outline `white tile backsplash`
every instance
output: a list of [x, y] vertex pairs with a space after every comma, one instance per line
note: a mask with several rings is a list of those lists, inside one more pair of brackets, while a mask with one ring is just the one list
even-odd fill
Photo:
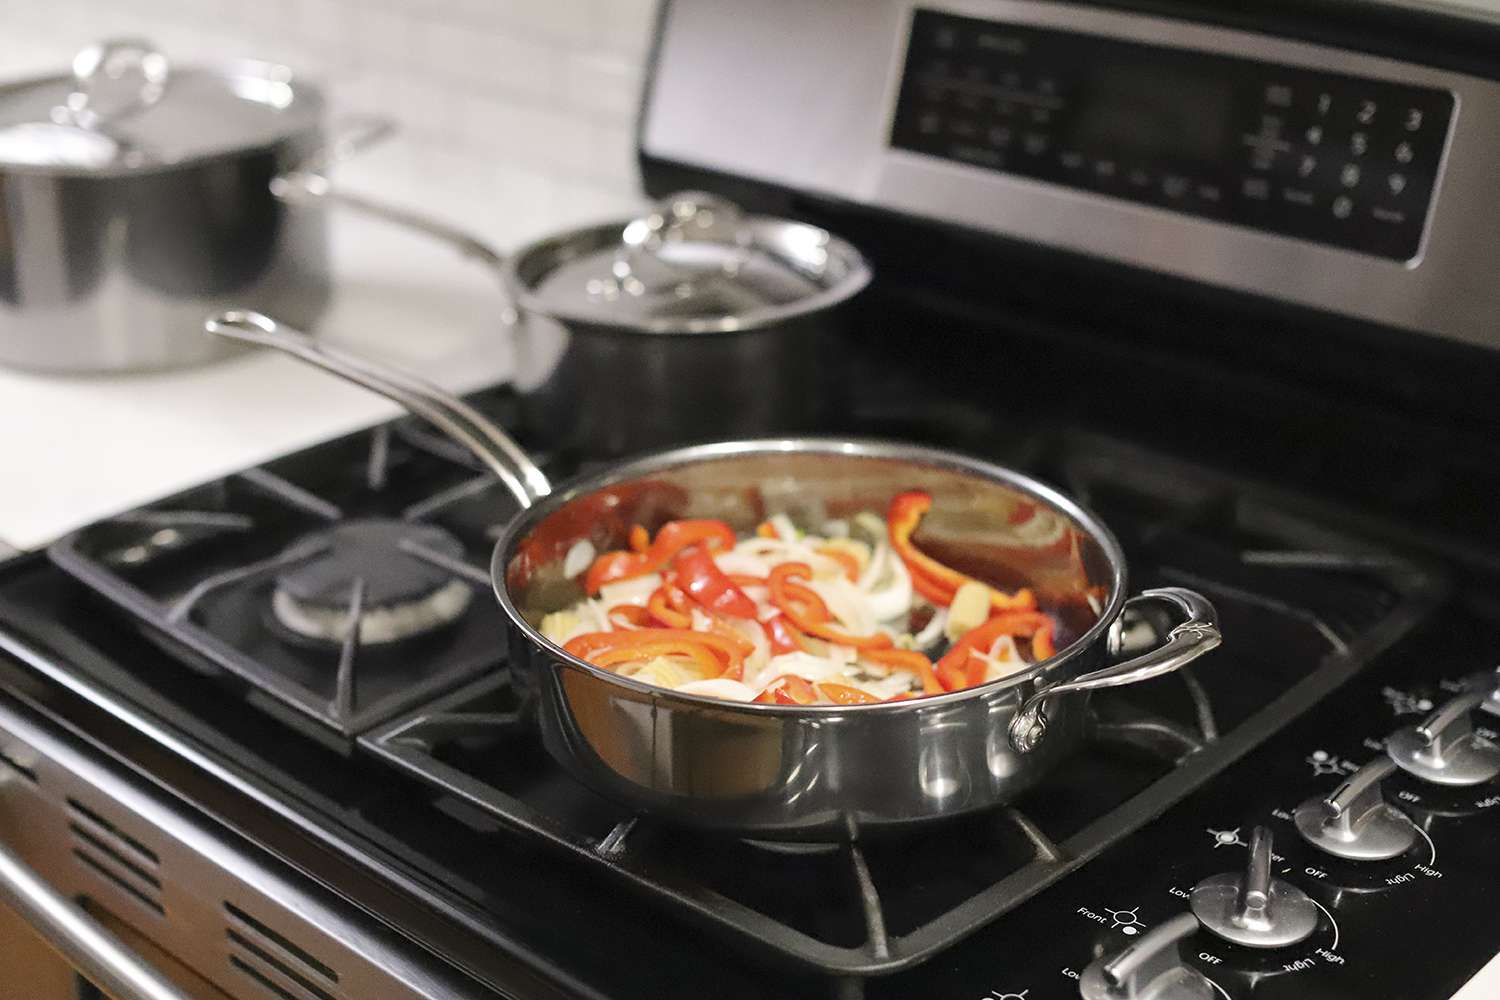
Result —
[[0, 0], [0, 79], [62, 70], [75, 50], [104, 35], [139, 35], [153, 39], [178, 63], [244, 55], [281, 61], [328, 87], [336, 109], [387, 112], [400, 124], [397, 139], [340, 167], [337, 179], [355, 189], [428, 210], [506, 247], [561, 225], [627, 212], [640, 202], [632, 130], [658, 0]]

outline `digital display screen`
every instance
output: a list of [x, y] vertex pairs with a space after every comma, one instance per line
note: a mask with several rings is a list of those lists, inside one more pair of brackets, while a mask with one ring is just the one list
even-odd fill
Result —
[[1101, 67], [1087, 85], [1088, 99], [1081, 102], [1076, 112], [1059, 124], [1058, 146], [1107, 153], [1125, 159], [1210, 163], [1219, 158], [1228, 140], [1228, 126], [1232, 118], [1232, 88], [1223, 81], [1209, 77], [1128, 66]]

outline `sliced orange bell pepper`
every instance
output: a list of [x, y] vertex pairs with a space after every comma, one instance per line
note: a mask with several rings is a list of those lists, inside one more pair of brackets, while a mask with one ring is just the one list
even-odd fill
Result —
[[676, 599], [680, 591], [670, 584], [664, 584], [653, 592], [648, 600], [647, 608], [651, 616], [664, 627], [678, 629], [689, 629], [693, 626], [691, 613], [685, 610], [686, 598]]
[[910, 650], [886, 649], [867, 649], [860, 652], [861, 657], [875, 663], [910, 671], [916, 674], [921, 683], [924, 694], [940, 694], [945, 690], [934, 671], [932, 662], [922, 653]]
[[622, 663], [650, 660], [659, 657], [673, 657], [686, 659], [702, 669], [709, 678], [723, 674], [724, 665], [707, 646], [694, 642], [677, 640], [657, 640], [631, 646], [600, 650], [590, 656], [588, 660], [598, 666], [612, 667]]
[[858, 581], [860, 574], [860, 565], [858, 559], [850, 552], [829, 546], [825, 546], [815, 549], [816, 553], [837, 561], [843, 568], [847, 579], [851, 581]]
[[791, 581], [795, 577], [811, 579], [813, 570], [805, 563], [787, 562], [773, 567], [768, 578], [771, 600], [799, 630], [830, 642], [859, 649], [877, 649], [891, 647], [891, 637], [881, 631], [867, 636], [852, 635], [835, 625], [831, 624], [832, 616], [823, 600], [810, 589]]
[[[932, 508], [933, 498], [924, 491], [910, 491], [896, 495], [890, 502], [887, 519], [889, 537], [892, 547], [905, 563], [912, 577], [914, 588], [931, 602], [944, 605], [950, 604], [958, 588], [972, 579], [968, 576], [943, 564], [920, 551], [911, 539], [923, 517]], [[997, 611], [1036, 608], [1035, 597], [1029, 589], [1023, 588], [1011, 595], [991, 586], [991, 602]]]
[[818, 692], [835, 704], [842, 705], [866, 704], [879, 702], [881, 699], [852, 686], [831, 682], [820, 682], [815, 685]]
[[647, 608], [636, 605], [625, 605], [617, 605], [609, 609], [608, 616], [614, 624], [624, 623], [636, 627], [647, 627], [652, 620], [651, 614]]
[[806, 705], [815, 703], [818, 699], [818, 694], [810, 683], [800, 676], [789, 674], [785, 674], [778, 677], [765, 687], [754, 701], [764, 703]]
[[643, 553], [649, 551], [650, 541], [650, 534], [642, 524], [635, 524], [630, 529], [628, 540], [630, 550], [637, 553]]
[[651, 658], [657, 655], [672, 655], [652, 648], [661, 643], [696, 644], [715, 658], [719, 666], [714, 676], [741, 676], [744, 658], [753, 651], [753, 645], [743, 638], [722, 633], [679, 629], [643, 628], [627, 631], [585, 633], [568, 640], [563, 647], [565, 651], [601, 666], [598, 656], [607, 656], [612, 663]]

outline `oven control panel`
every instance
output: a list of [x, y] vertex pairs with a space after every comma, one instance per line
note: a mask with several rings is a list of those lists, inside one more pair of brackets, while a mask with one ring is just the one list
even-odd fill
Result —
[[893, 147], [1106, 196], [1406, 262], [1418, 256], [1455, 110], [1455, 97], [1446, 90], [1287, 66], [1216, 53], [1148, 45], [1051, 28], [1001, 23], [918, 8], [914, 13], [890, 138]]

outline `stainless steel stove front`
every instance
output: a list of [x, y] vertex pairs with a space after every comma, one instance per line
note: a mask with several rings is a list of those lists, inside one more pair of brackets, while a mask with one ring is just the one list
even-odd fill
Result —
[[[10, 701], [0, 697], [0, 872], [0, 901], [8, 902], [75, 970], [64, 997], [97, 996], [96, 985], [118, 1000], [174, 1000], [227, 995], [238, 1000], [460, 1000], [494, 996], [313, 881], [103, 759], [101, 755]], [[52, 1000], [39, 980], [0, 986], [0, 997], [17, 986], [26, 1000]], [[158, 949], [191, 975], [154, 970], [141, 953]], [[19, 955], [21, 943], [0, 938], [0, 954]], [[133, 940], [149, 941], [150, 950], [130, 946]]]

